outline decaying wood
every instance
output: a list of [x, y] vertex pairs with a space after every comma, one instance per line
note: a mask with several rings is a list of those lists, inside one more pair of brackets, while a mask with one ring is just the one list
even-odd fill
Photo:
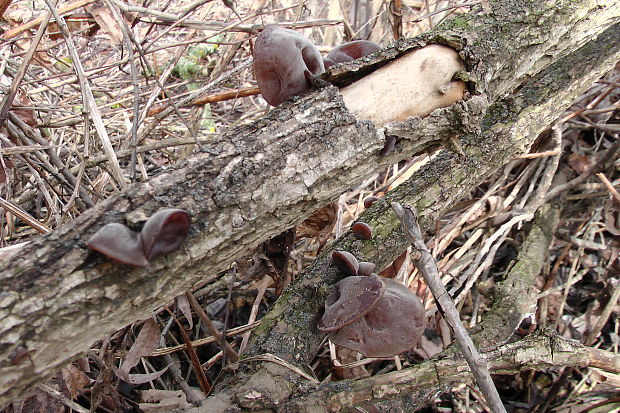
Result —
[[463, 63], [455, 50], [446, 46], [430, 45], [409, 53], [401, 57], [341, 90], [347, 109], [359, 119], [370, 120], [377, 125], [383, 125], [388, 122], [402, 121], [411, 116], [424, 117], [437, 108], [445, 107], [463, 99], [466, 88], [464, 81], [453, 81], [452, 79], [456, 74], [464, 69]]
[[[278, 107], [261, 121], [229, 131], [203, 147], [203, 153], [144, 184], [135, 185], [83, 214], [74, 221], [32, 242], [0, 267], [0, 406], [7, 402], [88, 349], [91, 344], [105, 334], [144, 317], [199, 281], [210, 282], [240, 254], [295, 224], [386, 165], [436, 145], [437, 141], [460, 137], [464, 156], [445, 151], [388, 198], [418, 208], [422, 228], [428, 228], [439, 214], [511, 158], [528, 150], [534, 139], [571, 101], [620, 59], [620, 0], [611, 0], [602, 4], [588, 0], [547, 2], [494, 1], [488, 14], [462, 16], [423, 38], [398, 42], [366, 67], [378, 67], [390, 59], [426, 43], [441, 43], [455, 47], [464, 59], [466, 68], [477, 82], [471, 85], [475, 95], [463, 102], [435, 111], [424, 119], [415, 118], [377, 130], [368, 123], [356, 123], [333, 86]], [[324, 255], [284, 293], [258, 329], [249, 349], [250, 354], [272, 353], [294, 364], [307, 364], [323, 338], [314, 325], [330, 284], [340, 279]], [[136, 229], [146, 217], [163, 207], [185, 208], [193, 218], [192, 234], [182, 249], [173, 255], [155, 260], [148, 269], [134, 269], [114, 264], [85, 249], [85, 240], [107, 222], [125, 222]], [[373, 241], [362, 242], [346, 235], [337, 245], [383, 268], [407, 246], [398, 221], [385, 202], [376, 202], [363, 219], [373, 227]], [[271, 377], [266, 363], [258, 364], [239, 376], [240, 387], [253, 390], [252, 376]], [[394, 153], [386, 157], [378, 156], [386, 133], [401, 138]], [[234, 386], [221, 396], [236, 406]], [[27, 349], [28, 357], [12, 357], [18, 349]], [[265, 398], [262, 407], [273, 407], [275, 398]], [[287, 385], [302, 386], [297, 379]]]
[[[30, 357], [14, 365], [7, 356], [0, 363], [0, 404], [16, 396], [21, 390], [53, 372], [59, 366], [76, 357], [104, 334], [139, 319], [146, 318], [154, 310], [199, 282], [208, 282], [246, 251], [304, 219], [313, 211], [336, 198], [354, 184], [364, 180], [396, 159], [424, 150], [437, 138], [420, 136], [419, 141], [404, 145], [405, 151], [388, 157], [379, 157], [378, 152], [383, 145], [383, 134], [367, 123], [358, 123], [345, 109], [336, 88], [330, 87], [315, 95], [299, 99], [293, 104], [283, 105], [261, 121], [232, 131], [203, 146], [203, 153], [190, 159], [184, 164], [144, 184], [136, 185], [86, 212], [72, 223], [30, 243], [0, 267], [0, 352], [8, 356], [20, 346], [28, 349]], [[154, 262], [144, 270], [114, 264], [85, 248], [85, 241], [107, 222], [125, 222], [136, 229], [145, 218], [164, 206], [186, 209], [192, 216], [192, 233], [180, 252]], [[439, 113], [424, 120], [432, 129], [441, 130], [451, 127]], [[464, 113], [467, 104], [453, 109]]]
[[[334, 412], [353, 407], [369, 410], [374, 406], [399, 411], [415, 411], [427, 405], [435, 399], [437, 393], [458, 385], [473, 383], [473, 377], [464, 359], [455, 353], [423, 362], [405, 369], [367, 378], [315, 384], [297, 374], [284, 366], [269, 362], [264, 369], [255, 373], [249, 383], [239, 387], [234, 400], [227, 394], [221, 394], [206, 400], [201, 407], [183, 409], [183, 413], [222, 412], [233, 404], [246, 409], [259, 409], [266, 405], [277, 406], [277, 412], [308, 412], [323, 411]], [[603, 367], [609, 371], [620, 372], [620, 356], [611, 352], [585, 346], [577, 342], [560, 337], [550, 329], [546, 329], [513, 343], [507, 343], [482, 353], [489, 361], [489, 370], [495, 374], [510, 374], [544, 367]], [[297, 386], [289, 386], [294, 381]]]

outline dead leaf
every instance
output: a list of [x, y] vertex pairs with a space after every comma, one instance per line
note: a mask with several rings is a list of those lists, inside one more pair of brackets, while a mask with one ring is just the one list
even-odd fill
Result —
[[308, 218], [296, 227], [296, 234], [297, 238], [304, 238], [302, 237], [312, 238], [317, 237], [325, 232], [331, 232], [336, 220], [337, 207], [337, 203], [331, 203], [318, 210]]
[[[17, 116], [27, 124], [31, 127], [35, 127], [37, 123], [35, 116], [35, 112], [33, 109], [29, 109], [19, 108], [20, 109], [11, 108], [11, 112]], [[32, 102], [22, 90], [18, 90], [13, 101], [12, 106], [20, 106], [29, 107], [34, 106]]]
[[112, 44], [116, 46], [120, 45], [123, 39], [123, 35], [119, 25], [109, 9], [104, 6], [102, 2], [99, 1], [87, 7], [87, 11], [91, 13], [96, 22], [100, 27], [108, 36]]
[[591, 157], [586, 155], [582, 155], [575, 153], [571, 153], [568, 158], [568, 162], [572, 169], [579, 174], [581, 174], [590, 168], [591, 164]]
[[439, 353], [443, 351], [443, 347], [440, 337], [435, 337], [434, 339], [430, 339], [423, 335], [418, 346], [424, 353], [424, 358], [428, 359]]
[[160, 329], [158, 324], [153, 319], [149, 318], [144, 323], [135, 341], [129, 350], [121, 367], [121, 370], [127, 373], [135, 366], [139, 363], [141, 357], [148, 355], [158, 348], [160, 340]]
[[30, 7], [23, 7], [23, 5], [18, 3], [12, 3], [5, 11], [2, 16], [4, 20], [14, 27], [18, 26], [27, 21], [31, 20], [33, 17], [33, 13]]
[[154, 413], [167, 412], [181, 408], [191, 407], [191, 404], [187, 402], [185, 394], [180, 390], [176, 391], [152, 389], [141, 391], [141, 397], [142, 401], [139, 405], [139, 408], [145, 413]]
[[171, 364], [170, 364], [161, 370], [152, 373], [144, 374], [128, 374], [128, 383], [136, 385], [142, 384], [153, 381], [160, 377], [163, 373], [167, 371]]
[[605, 229], [612, 234], [616, 236], [620, 236], [620, 211], [614, 203], [613, 201], [609, 200], [605, 205], [604, 209], [605, 223]]
[[75, 399], [81, 391], [83, 389], [88, 385], [89, 385], [91, 381], [85, 373], [73, 365], [71, 364], [61, 370], [62, 379], [66, 387], [69, 392], [71, 399]]
[[392, 264], [385, 268], [379, 275], [386, 278], [395, 278], [398, 274], [402, 265], [404, 264], [406, 257], [407, 252], [405, 251], [398, 257], [394, 260]]
[[[350, 379], [365, 378], [371, 375], [363, 365], [362, 366], [348, 367], [334, 366], [332, 369], [334, 379], [341, 380]], [[357, 351], [336, 345], [336, 350], [337, 356], [341, 364], [344, 365], [358, 361], [360, 355]]]
[[[65, 20], [68, 30], [72, 33], [77, 32], [90, 23], [81, 18], [80, 14], [72, 14], [65, 16]], [[64, 38], [60, 28], [56, 22], [51, 21], [48, 26], [47, 32], [50, 39], [54, 41]], [[81, 13], [82, 16], [84, 13]]]
[[177, 308], [181, 311], [187, 320], [189, 325], [190, 331], [193, 327], [192, 311], [191, 310], [190, 304], [186, 296], [183, 294], [175, 298]]
[[63, 403], [57, 399], [52, 397], [40, 390], [35, 388], [27, 393], [22, 397], [12, 402], [13, 413], [64, 413], [65, 409]]

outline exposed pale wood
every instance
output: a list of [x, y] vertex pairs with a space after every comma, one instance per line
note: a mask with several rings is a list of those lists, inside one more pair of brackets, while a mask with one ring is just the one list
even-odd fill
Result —
[[462, 99], [465, 91], [465, 83], [461, 81], [452, 81], [453, 76], [465, 68], [462, 61], [455, 50], [445, 46], [431, 45], [413, 51], [341, 90], [346, 106], [357, 118], [371, 121], [380, 126], [391, 121], [402, 121], [411, 116], [425, 117], [435, 109], [448, 106]]

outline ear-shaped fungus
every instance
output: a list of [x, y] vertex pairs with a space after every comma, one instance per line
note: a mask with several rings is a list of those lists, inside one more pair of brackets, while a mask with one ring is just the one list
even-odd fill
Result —
[[370, 227], [369, 225], [365, 223], [360, 221], [352, 225], [351, 229], [355, 237], [359, 239], [366, 240], [370, 240], [372, 236], [372, 232]]
[[276, 106], [293, 96], [310, 89], [309, 78], [325, 71], [323, 60], [318, 50], [311, 41], [295, 31], [275, 26], [267, 26], [258, 36], [255, 43], [253, 53], [253, 63], [255, 76], [263, 98], [272, 106]]
[[325, 67], [326, 69], [336, 64], [351, 61], [373, 53], [381, 49], [379, 45], [373, 42], [365, 40], [356, 40], [341, 45], [334, 48], [327, 56], [324, 60]]
[[337, 267], [339, 269], [348, 275], [353, 276], [358, 275], [359, 263], [355, 256], [350, 253], [346, 251], [341, 251], [337, 250], [332, 253], [332, 260]]
[[97, 251], [117, 262], [124, 264], [141, 267], [145, 267], [149, 264], [144, 253], [142, 237], [140, 233], [134, 231], [119, 223], [109, 223], [104, 226], [95, 233], [87, 242], [87, 248]]
[[357, 275], [362, 276], [371, 276], [374, 271], [376, 267], [376, 264], [362, 261], [363, 262], [359, 262]]
[[[376, 279], [372, 277], [348, 277], [334, 285], [340, 295], [335, 303], [333, 298], [327, 300], [325, 314], [319, 324], [319, 330], [328, 331], [330, 340], [335, 344], [358, 351], [367, 357], [390, 357], [401, 353], [414, 347], [418, 342], [424, 330], [425, 319], [424, 308], [419, 298], [407, 288], [398, 282], [390, 279], [377, 279], [386, 287], [383, 295], [361, 316], [359, 290], [338, 284], [351, 278]], [[335, 329], [337, 325], [334, 320], [340, 320], [341, 328]], [[347, 303], [355, 303], [351, 308], [347, 308]], [[336, 306], [339, 302], [343, 308]]]
[[160, 210], [148, 219], [143, 228], [141, 233], [144, 247], [144, 254], [148, 260], [160, 255], [167, 254], [178, 249], [189, 233], [191, 221], [189, 214], [185, 210], [172, 208]]
[[325, 313], [318, 325], [318, 330], [329, 332], [338, 330], [352, 323], [367, 313], [374, 308], [379, 300], [383, 296], [385, 289], [385, 285], [377, 275], [371, 276], [350, 276], [333, 285], [325, 303]]
[[189, 214], [181, 209], [162, 209], [149, 218], [140, 233], [134, 231], [120, 223], [111, 223], [104, 226], [87, 241], [87, 248], [100, 252], [118, 263], [141, 267], [146, 267], [151, 259], [157, 256], [169, 253], [178, 249], [189, 233], [191, 221]]

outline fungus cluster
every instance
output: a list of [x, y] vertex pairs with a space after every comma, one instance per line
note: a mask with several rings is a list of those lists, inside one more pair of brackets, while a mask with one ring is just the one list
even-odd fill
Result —
[[324, 59], [314, 44], [308, 39], [296, 31], [275, 26], [267, 26], [257, 37], [253, 50], [253, 67], [258, 86], [264, 99], [272, 106], [276, 106], [293, 96], [303, 93], [311, 88], [311, 80], [325, 71], [326, 67], [339, 63], [353, 60], [379, 50], [379, 46], [372, 42], [366, 41], [355, 41], [344, 44], [336, 48]]
[[380, 46], [373, 42], [365, 40], [355, 40], [336, 47], [324, 58], [324, 64], [326, 69], [336, 64], [342, 63], [354, 60], [376, 52], [380, 50]]
[[332, 259], [336, 266], [349, 276], [330, 287], [330, 292], [325, 303], [325, 312], [318, 324], [319, 331], [327, 332], [331, 341], [335, 344], [355, 350], [367, 357], [390, 357], [410, 349], [417, 344], [424, 330], [425, 320], [425, 312], [420, 299], [405, 286], [394, 280], [382, 278], [372, 272], [376, 266], [372, 263], [360, 262], [350, 253], [343, 251], [335, 251], [332, 255]]
[[[455, 76], [466, 68], [457, 50], [438, 44], [431, 44], [413, 50], [340, 90], [347, 108], [358, 119], [371, 121], [380, 126], [389, 122], [402, 121], [410, 117], [425, 117], [436, 109], [446, 107], [463, 99], [466, 91], [466, 85]], [[328, 68], [336, 64], [347, 62], [377, 52], [381, 46], [369, 41], [361, 40], [349, 42], [334, 48], [324, 59], [311, 41], [295, 31], [275, 26], [268, 26], [257, 37], [253, 51], [254, 71], [261, 94], [270, 105], [276, 106], [293, 96], [300, 94], [310, 89], [314, 79]], [[385, 155], [393, 150], [396, 139], [389, 136], [381, 153]]]
[[151, 259], [174, 251], [179, 248], [188, 235], [191, 222], [190, 216], [185, 210], [168, 208], [159, 211], [149, 218], [140, 232], [134, 231], [120, 223], [111, 223], [104, 226], [93, 235], [87, 242], [87, 248], [99, 252], [117, 262], [133, 266], [146, 267]]

